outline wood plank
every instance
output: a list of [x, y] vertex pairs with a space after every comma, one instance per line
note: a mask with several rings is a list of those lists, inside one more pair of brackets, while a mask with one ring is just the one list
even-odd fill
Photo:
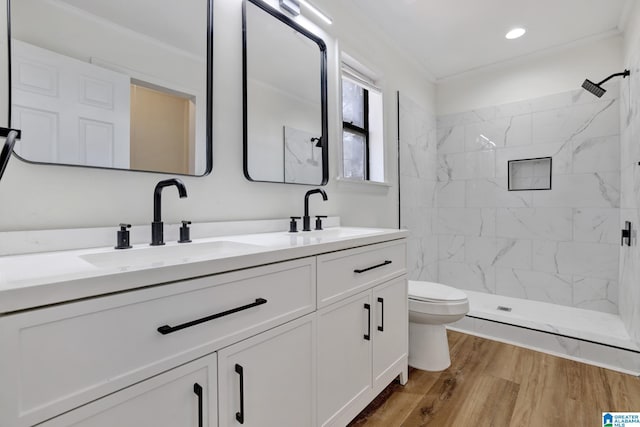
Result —
[[451, 425], [451, 419], [456, 414], [459, 407], [468, 396], [465, 392], [481, 375], [489, 360], [491, 350], [489, 341], [470, 336], [464, 336], [451, 349], [452, 363], [450, 367], [444, 371], [433, 386], [429, 389], [416, 407], [406, 419], [403, 425], [414, 426], [420, 426], [428, 424], [446, 426]]
[[534, 426], [539, 423], [538, 419], [545, 416], [544, 412], [550, 409], [544, 401], [544, 397], [549, 395], [550, 391], [554, 390], [554, 363], [556, 358], [543, 353], [539, 353], [534, 357], [530, 358], [526, 366], [530, 374], [523, 377], [520, 383], [520, 388], [511, 422], [511, 425], [524, 426]]
[[[510, 381], [488, 375], [482, 375], [471, 386], [462, 405], [458, 409], [451, 418], [451, 423], [447, 424], [453, 426], [475, 426], [479, 427], [490, 426], [508, 426], [510, 421], [519, 391], [519, 385]], [[494, 397], [499, 395], [499, 399]]]
[[533, 427], [548, 425], [569, 425], [592, 426], [601, 425], [601, 413], [606, 411], [631, 412], [640, 410], [640, 378], [515, 346], [456, 332], [448, 331], [452, 366], [443, 372], [426, 372], [410, 368], [408, 384], [404, 387], [396, 383], [390, 386], [391, 390], [373, 406], [368, 407], [349, 425], [370, 427], [425, 426], [449, 427], [504, 426]]
[[430, 372], [409, 368], [409, 380], [405, 386], [401, 386], [397, 380], [388, 387], [366, 408], [364, 409], [348, 427], [354, 427], [364, 425], [371, 427], [394, 427], [401, 426], [404, 421], [413, 410], [423, 397], [422, 391], [431, 388], [441, 375], [441, 372]]

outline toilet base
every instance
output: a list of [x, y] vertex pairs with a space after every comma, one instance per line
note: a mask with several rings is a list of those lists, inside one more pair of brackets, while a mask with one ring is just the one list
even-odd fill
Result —
[[409, 351], [408, 364], [413, 367], [427, 371], [441, 371], [447, 369], [451, 364], [448, 341], [445, 326], [410, 322], [409, 325]]

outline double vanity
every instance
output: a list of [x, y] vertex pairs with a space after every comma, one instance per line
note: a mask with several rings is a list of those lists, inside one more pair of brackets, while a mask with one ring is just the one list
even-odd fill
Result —
[[196, 239], [187, 245], [169, 242], [163, 246], [135, 245], [131, 250], [87, 249], [0, 257], [0, 426], [187, 426], [344, 426], [396, 377], [407, 381], [407, 330], [406, 231], [337, 227], [302, 233], [275, 232]]
[[[264, 228], [246, 223], [241, 231], [206, 233], [211, 224], [193, 224], [194, 240], [187, 219], [180, 229], [162, 224], [161, 189], [175, 185], [181, 198], [188, 193], [179, 179], [167, 179], [155, 186], [152, 228], [123, 224], [117, 229], [86, 231], [99, 237], [89, 239], [84, 230], [0, 232], [0, 427], [55, 426], [115, 427], [344, 426], [395, 378], [407, 381], [408, 329], [406, 262], [406, 231], [333, 227], [318, 214], [313, 231], [308, 200], [313, 193], [328, 199], [324, 190], [310, 190], [305, 197], [305, 215]], [[213, 164], [213, 1], [171, 2], [150, 9], [147, 1], [129, 0], [125, 9], [117, 2], [8, 0], [6, 31], [12, 49], [5, 50], [10, 63], [10, 127], [23, 131], [14, 155], [30, 162], [197, 176], [210, 174]], [[328, 81], [327, 48], [319, 27], [281, 13], [275, 1], [242, 0], [215, 4], [222, 23], [235, 13], [237, 38], [243, 49], [236, 64], [221, 57], [218, 67], [242, 67], [243, 171], [247, 180], [287, 184], [325, 185], [329, 177]], [[226, 102], [224, 89], [217, 88], [215, 102]], [[36, 213], [37, 229], [49, 224]], [[122, 203], [113, 212], [128, 214]], [[79, 169], [74, 179], [87, 179]], [[143, 186], [132, 181], [132, 192]]]

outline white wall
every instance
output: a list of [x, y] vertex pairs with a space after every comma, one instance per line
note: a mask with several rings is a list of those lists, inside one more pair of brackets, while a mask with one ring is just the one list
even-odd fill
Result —
[[401, 92], [399, 98], [400, 110], [399, 119], [400, 123], [401, 211], [401, 226], [411, 231], [408, 241], [407, 267], [409, 279], [438, 282], [438, 274], [437, 197], [437, 153], [436, 120], [435, 114], [421, 107], [408, 95]]
[[[393, 51], [349, 10], [350, 5], [340, 0], [316, 0], [317, 4], [334, 18], [334, 24], [328, 28], [330, 35], [311, 25], [327, 41], [329, 64], [329, 109], [330, 181], [326, 188], [330, 201], [311, 200], [312, 213], [342, 216], [344, 224], [370, 226], [397, 226], [396, 90], [408, 93], [423, 106], [433, 111], [433, 88], [409, 60]], [[241, 0], [216, 0], [214, 30], [214, 158], [212, 175], [203, 178], [183, 177], [189, 193], [189, 198], [179, 200], [174, 189], [166, 189], [163, 204], [164, 222], [175, 222], [185, 218], [194, 221], [271, 218], [281, 218], [300, 214], [303, 207], [303, 195], [311, 187], [305, 186], [248, 182], [242, 174], [242, 84]], [[152, 192], [156, 182], [169, 176], [160, 174], [116, 171], [28, 164], [13, 158], [0, 184], [0, 231], [17, 230], [103, 226], [115, 225], [124, 221], [136, 224], [148, 224], [152, 218]], [[336, 182], [340, 124], [338, 120], [338, 64], [337, 39], [349, 52], [368, 65], [379, 70], [384, 79], [386, 124], [386, 164], [391, 187], [356, 185]], [[0, 0], [0, 38], [4, 36], [6, 0]], [[0, 90], [0, 100], [7, 100], [6, 83]], [[6, 104], [0, 107], [0, 119], [6, 118]]]
[[617, 36], [590, 42], [545, 53], [536, 54], [464, 74], [437, 82], [437, 114], [443, 115], [525, 100], [563, 92], [580, 88], [586, 78], [597, 82], [611, 74], [622, 71], [622, 36]]
[[[640, 82], [640, 4], [636, 4], [631, 15], [625, 36], [624, 51], [624, 66], [631, 71], [631, 76], [621, 84], [620, 126], [621, 130], [621, 203], [620, 228], [624, 227], [624, 221], [631, 221], [633, 230], [638, 230], [640, 226], [640, 168], [638, 164], [640, 157]], [[640, 242], [636, 236], [631, 247], [626, 246], [620, 247], [620, 279], [619, 298], [620, 314], [626, 326], [631, 337], [640, 345]]]
[[[437, 226], [439, 255], [438, 282], [464, 289], [612, 313], [618, 313], [618, 282], [620, 182], [619, 94], [617, 82], [601, 99], [579, 88], [548, 96], [439, 117], [437, 126], [438, 158]], [[552, 170], [544, 170], [543, 176], [551, 178], [549, 190], [508, 191], [509, 160], [552, 157]]]

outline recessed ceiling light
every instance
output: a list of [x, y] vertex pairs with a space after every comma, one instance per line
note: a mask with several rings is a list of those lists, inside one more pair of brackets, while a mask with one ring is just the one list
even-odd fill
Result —
[[511, 30], [504, 36], [508, 39], [516, 39], [522, 36], [527, 32], [524, 28], [515, 28]]

